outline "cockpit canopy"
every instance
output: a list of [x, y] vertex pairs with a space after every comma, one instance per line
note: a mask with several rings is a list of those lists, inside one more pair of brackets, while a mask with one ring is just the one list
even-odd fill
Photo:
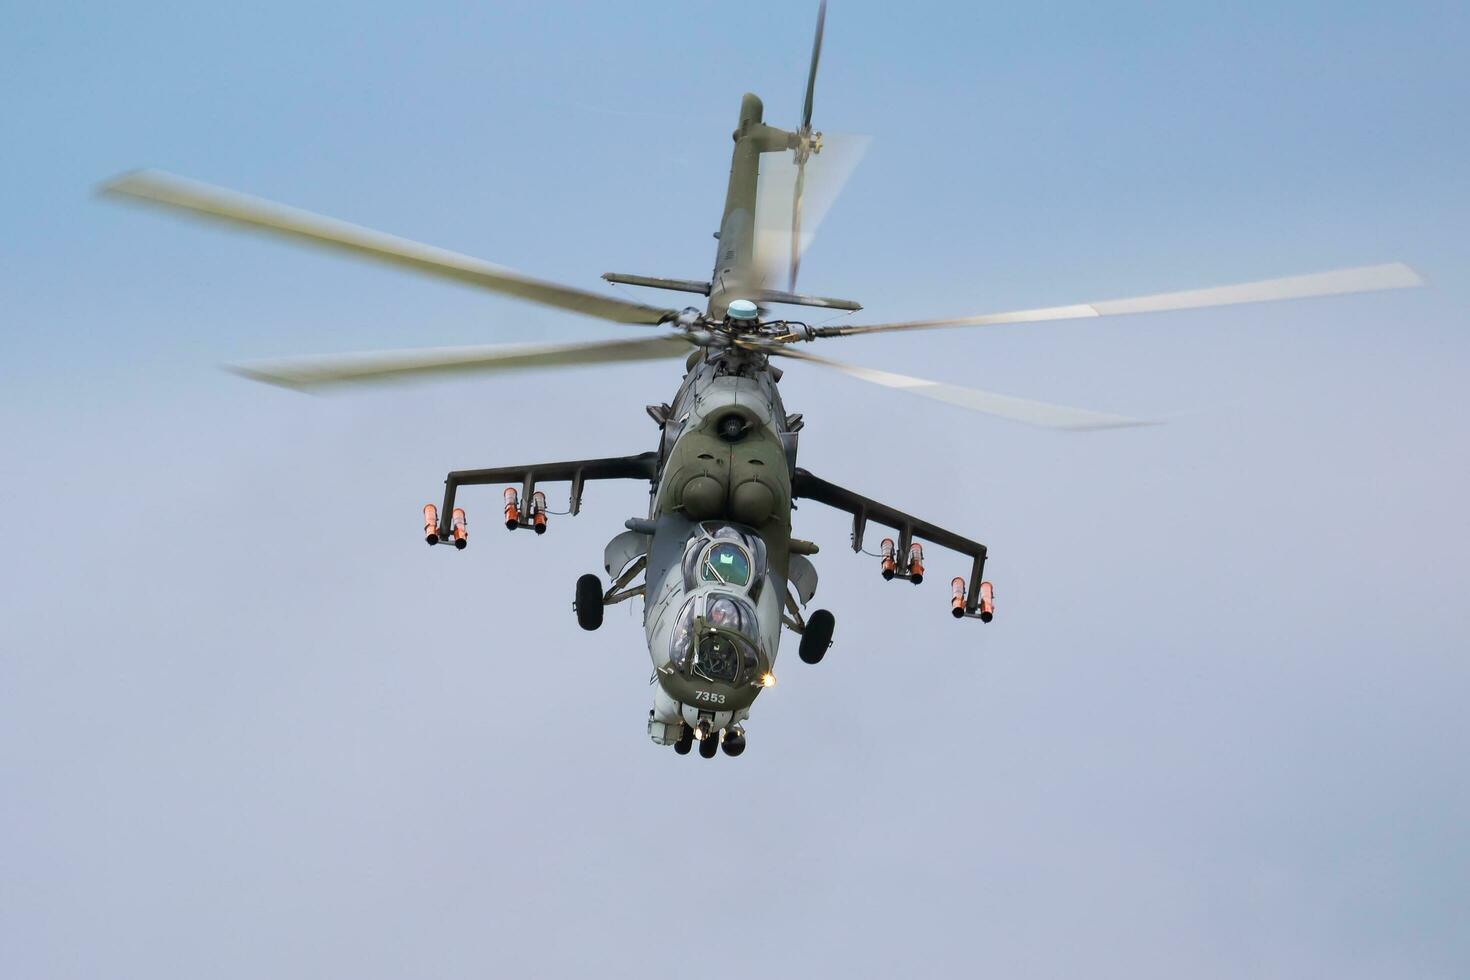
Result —
[[761, 661], [757, 640], [758, 622], [754, 607], [743, 597], [728, 593], [707, 591], [691, 596], [680, 610], [673, 633], [670, 665], [687, 676], [730, 685], [739, 685], [759, 681]]
[[754, 532], [740, 526], [718, 522], [705, 522], [699, 525], [687, 544], [683, 562], [685, 590], [693, 590], [705, 585], [713, 584], [733, 592], [744, 592], [757, 597], [766, 573], [765, 543]]
[[701, 578], [706, 581], [715, 581], [722, 585], [744, 587], [749, 584], [751, 576], [751, 562], [745, 551], [739, 546], [730, 542], [719, 542], [712, 545], [702, 556], [700, 570]]

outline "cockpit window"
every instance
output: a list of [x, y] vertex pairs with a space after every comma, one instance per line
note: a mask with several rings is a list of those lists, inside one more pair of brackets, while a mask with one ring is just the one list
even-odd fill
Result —
[[720, 597], [710, 597], [707, 602], [706, 613], [706, 618], [711, 626], [724, 629], [740, 631], [742, 625], [742, 619], [739, 609], [732, 599]]
[[749, 583], [751, 571], [749, 558], [741, 548], [728, 542], [714, 544], [705, 554], [701, 566], [701, 576], [703, 580], [717, 582], [721, 584], [743, 587]]
[[701, 638], [696, 655], [695, 672], [709, 680], [733, 684], [737, 681], [741, 666], [742, 654], [736, 641], [724, 634], [717, 633]]
[[760, 660], [755, 639], [759, 625], [754, 610], [744, 599], [731, 595], [708, 593], [701, 596], [691, 597], [681, 610], [673, 634], [670, 660], [673, 667], [682, 673], [711, 681], [738, 684], [752, 682], [758, 677]]
[[671, 654], [671, 663], [680, 670], [687, 670], [692, 652], [692, 637], [694, 626], [696, 601], [690, 599], [681, 611], [673, 634]]
[[691, 590], [710, 584], [748, 593], [754, 598], [759, 596], [766, 571], [765, 544], [758, 534], [743, 526], [716, 522], [705, 522], [694, 527], [687, 544], [682, 564], [685, 588]]

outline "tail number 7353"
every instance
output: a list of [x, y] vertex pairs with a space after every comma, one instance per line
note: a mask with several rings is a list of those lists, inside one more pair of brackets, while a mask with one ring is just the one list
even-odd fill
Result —
[[698, 701], [718, 704], [722, 704], [726, 702], [726, 695], [714, 692], [700, 690], [695, 692], [695, 700]]

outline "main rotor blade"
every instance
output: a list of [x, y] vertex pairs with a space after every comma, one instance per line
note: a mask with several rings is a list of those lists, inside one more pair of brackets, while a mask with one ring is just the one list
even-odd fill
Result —
[[894, 331], [1036, 322], [1189, 309], [1414, 287], [1422, 286], [1425, 282], [1412, 268], [1400, 262], [1360, 267], [1216, 287], [1073, 305], [980, 315], [962, 318], [820, 328], [818, 336], [843, 336]]
[[823, 37], [826, 8], [826, 0], [820, 0], [818, 15], [810, 66], [806, 89], [801, 128], [809, 132], [813, 113], [814, 86], [817, 73]]
[[540, 280], [474, 258], [159, 171], [140, 171], [122, 175], [102, 186], [102, 193], [124, 196], [236, 225], [362, 256], [542, 304], [616, 322], [640, 324], [658, 324], [677, 315], [676, 311], [656, 308]]
[[300, 357], [228, 366], [227, 370], [256, 381], [302, 390], [351, 383], [377, 383], [437, 376], [496, 373], [528, 369], [647, 360], [687, 355], [691, 348], [682, 335], [670, 334], [653, 337], [583, 343], [549, 344], [484, 345], [364, 352]]
[[1071, 430], [1090, 430], [1150, 425], [1159, 423], [1014, 397], [967, 387], [931, 381], [906, 375], [856, 366], [824, 358], [787, 347], [769, 350], [774, 354], [793, 358], [828, 367], [854, 378], [996, 417], [1040, 427]]

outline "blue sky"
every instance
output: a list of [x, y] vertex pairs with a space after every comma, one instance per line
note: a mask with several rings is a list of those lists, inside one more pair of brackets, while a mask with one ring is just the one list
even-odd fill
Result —
[[0, 497], [9, 516], [0, 578], [0, 973], [25, 977], [599, 975], [1271, 976], [1460, 977], [1470, 969], [1461, 915], [1470, 887], [1465, 571], [1470, 495], [1466, 247], [1470, 14], [1459, 4], [1041, 5], [833, 3], [817, 96], [818, 127], [872, 135], [872, 147], [802, 263], [804, 289], [862, 300], [872, 320], [1044, 306], [1403, 259], [1430, 280], [1427, 290], [1099, 321], [855, 339], [827, 353], [869, 366], [1169, 422], [1156, 428], [1080, 435], [1035, 431], [794, 367], [782, 383], [789, 409], [804, 412], [803, 466], [989, 542], [1000, 612], [991, 626], [949, 619], [942, 557], [921, 590], [887, 583], [846, 548], [846, 521], [807, 505], [797, 532], [821, 543], [819, 604], [837, 614], [837, 645], [819, 668], [783, 656], [740, 760], [679, 759], [646, 743], [647, 663], [634, 610], [615, 608], [597, 635], [575, 628], [570, 590], [645, 496], [633, 485], [600, 487], [541, 539], [495, 532], [493, 492], [469, 498], [472, 547], [455, 556], [422, 547], [417, 514], [449, 469], [646, 450], [656, 437], [641, 406], [669, 398], [678, 371], [658, 363], [312, 398], [245, 383], [216, 366], [253, 357], [386, 347], [603, 337], [620, 328], [95, 199], [96, 183], [132, 167], [157, 166], [594, 289], [603, 270], [698, 278], [709, 268], [740, 92], [757, 90], [777, 125], [796, 121], [814, 10], [800, 4], [50, 5], [0, 7], [0, 310]]

